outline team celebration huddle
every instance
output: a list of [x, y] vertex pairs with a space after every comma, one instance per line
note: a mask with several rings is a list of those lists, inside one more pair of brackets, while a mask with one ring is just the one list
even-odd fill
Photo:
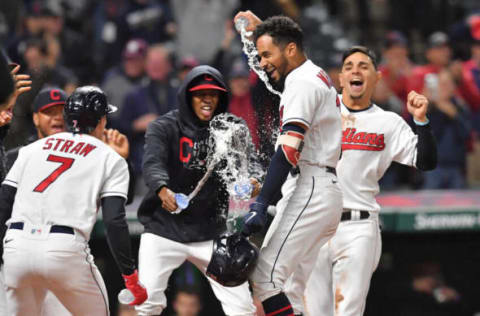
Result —
[[[242, 39], [251, 70], [246, 76], [264, 79], [270, 90], [269, 98], [280, 98], [277, 117], [270, 117], [275, 122], [272, 152], [266, 153], [254, 142], [260, 126], [252, 126], [238, 114], [249, 109], [230, 110], [231, 89], [225, 73], [210, 64], [193, 64], [181, 79], [167, 111], [143, 123], [144, 133], [139, 148], [121, 130], [108, 121], [120, 112], [108, 91], [95, 85], [80, 86], [71, 91], [55, 86], [42, 86], [31, 103], [35, 136], [28, 144], [8, 150], [0, 149], [2, 180], [0, 192], [0, 221], [3, 243], [0, 296], [0, 315], [111, 315], [108, 289], [90, 251], [89, 242], [97, 217], [102, 219], [109, 248], [124, 281], [124, 289], [118, 297], [121, 304], [133, 306], [133, 315], [161, 315], [167, 307], [167, 291], [171, 274], [186, 261], [194, 265], [206, 278], [224, 313], [231, 316], [360, 316], [364, 314], [371, 278], [379, 263], [382, 247], [379, 215], [380, 206], [375, 197], [380, 191], [379, 181], [393, 162], [424, 171], [434, 170], [437, 165], [437, 147], [428, 116], [429, 100], [421, 91], [408, 90], [405, 107], [413, 123], [413, 128], [400, 115], [377, 106], [372, 98], [381, 74], [376, 54], [368, 47], [356, 45], [343, 50], [339, 75], [341, 92], [337, 91], [328, 73], [309, 59], [304, 42], [304, 32], [294, 20], [282, 15], [261, 19], [249, 10], [237, 12], [232, 22]], [[12, 114], [17, 100], [35, 86], [35, 79], [25, 74], [4, 55], [1, 62], [0, 130], [15, 122]], [[126, 204], [132, 200], [136, 160], [131, 156], [140, 154], [146, 190], [136, 210], [138, 221], [143, 225], [138, 252], [132, 246], [126, 215]], [[249, 200], [248, 208], [234, 215], [230, 209], [234, 199]]]

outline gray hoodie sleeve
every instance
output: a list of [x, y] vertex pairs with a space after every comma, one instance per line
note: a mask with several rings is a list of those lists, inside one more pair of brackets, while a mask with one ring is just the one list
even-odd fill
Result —
[[163, 186], [167, 186], [169, 181], [168, 169], [169, 149], [169, 135], [167, 126], [157, 119], [149, 124], [145, 136], [145, 151], [143, 159], [143, 173], [145, 181], [148, 187], [155, 192], [158, 192]]

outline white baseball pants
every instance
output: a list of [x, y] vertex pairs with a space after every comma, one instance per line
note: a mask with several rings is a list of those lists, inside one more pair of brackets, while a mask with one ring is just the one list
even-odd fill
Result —
[[316, 261], [316, 265], [306, 285], [302, 266], [296, 271], [288, 283], [286, 292], [296, 313], [302, 312], [306, 315], [345, 316], [360, 316], [364, 314], [366, 300], [372, 275], [378, 265], [381, 253], [381, 235], [378, 220], [378, 214], [370, 212], [370, 219], [342, 221], [338, 227], [337, 231], [330, 241], [322, 247]]
[[305, 275], [307, 279], [314, 266], [316, 258], [321, 246], [327, 242], [334, 234], [340, 220], [342, 209], [342, 195], [336, 177], [333, 173], [327, 172], [325, 168], [304, 166], [300, 168], [301, 174], [296, 177], [289, 176], [282, 188], [283, 197], [277, 205], [277, 213], [268, 231], [260, 252], [257, 266], [251, 278], [255, 296], [263, 301], [283, 291], [285, 283], [290, 276], [296, 269], [299, 264], [305, 264]]
[[[58, 316], [70, 316], [72, 315], [60, 302], [52, 292], [47, 291], [42, 307], [41, 316], [49, 316], [53, 315]], [[8, 315], [7, 308], [7, 300], [6, 287], [4, 282], [3, 269], [3, 264], [0, 273], [0, 315]]]
[[74, 315], [109, 315], [108, 300], [107, 292], [101, 275], [94, 263], [88, 244], [81, 234], [50, 233], [50, 225], [30, 225], [25, 223], [23, 229], [8, 229], [4, 241], [4, 275], [7, 294], [8, 315], [41, 315], [47, 291], [51, 291], [66, 308]]
[[[139, 280], [146, 287], [148, 294], [148, 299], [141, 305], [136, 307], [138, 315], [159, 315], [167, 305], [166, 297], [164, 293], [168, 284], [168, 280], [174, 269], [178, 268], [185, 260], [191, 261], [204, 275], [210, 260], [213, 250], [213, 240], [208, 241], [189, 243], [181, 243], [167, 239], [151, 233], [143, 233], [141, 236], [139, 252]], [[230, 316], [256, 316], [256, 311], [247, 282], [237, 287], [225, 287], [213, 280], [207, 277], [214, 293], [220, 302], [225, 313]]]

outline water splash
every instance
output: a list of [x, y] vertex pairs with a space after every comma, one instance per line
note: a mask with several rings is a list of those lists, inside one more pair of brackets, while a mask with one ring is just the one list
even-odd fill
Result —
[[[222, 113], [214, 117], [209, 124], [209, 130], [208, 151], [206, 159], [206, 166], [207, 170], [205, 174], [197, 184], [195, 188], [188, 196], [188, 201], [192, 200], [202, 188], [213, 172], [220, 177], [231, 197], [236, 196], [235, 185], [238, 183], [248, 182], [250, 177], [249, 168], [249, 159], [251, 138], [249, 134], [247, 125], [242, 120], [230, 113]], [[230, 198], [229, 209], [228, 213], [220, 214], [227, 222], [228, 233], [234, 233], [238, 227], [237, 223], [238, 219], [247, 213], [249, 202]], [[263, 176], [264, 171], [258, 166], [259, 170], [255, 170], [256, 174]], [[177, 210], [176, 213], [182, 212]]]
[[249, 67], [254, 71], [265, 84], [267, 89], [272, 93], [281, 96], [281, 92], [277, 91], [273, 87], [270, 83], [267, 75], [260, 65], [258, 58], [258, 52], [256, 49], [255, 45], [249, 38], [252, 34], [252, 32], [247, 32], [245, 28], [248, 24], [248, 20], [244, 18], [239, 18], [235, 24], [235, 25], [241, 36], [241, 40], [243, 44], [243, 51], [247, 57]]
[[[246, 124], [235, 116], [228, 113], [224, 113], [214, 117], [210, 123], [210, 131], [211, 143], [215, 144], [212, 154], [211, 161], [219, 162], [219, 166], [215, 171], [225, 184], [230, 195], [229, 208], [229, 213], [223, 215], [227, 222], [227, 228], [229, 233], [234, 233], [239, 227], [239, 219], [245, 215], [249, 209], [249, 201], [235, 198], [237, 194], [234, 187], [239, 183], [248, 183], [250, 177], [249, 168], [254, 167], [249, 165], [249, 155], [254, 153], [249, 152], [251, 140]], [[264, 171], [258, 166], [259, 170], [255, 170], [256, 174], [263, 175]]]

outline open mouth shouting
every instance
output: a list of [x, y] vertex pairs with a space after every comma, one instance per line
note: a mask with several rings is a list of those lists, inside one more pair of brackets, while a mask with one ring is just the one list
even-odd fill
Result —
[[62, 124], [52, 124], [50, 127], [51, 131], [54, 133], [59, 133], [64, 131], [64, 125]]
[[364, 81], [363, 80], [358, 78], [354, 78], [348, 83], [350, 83], [350, 87], [351, 93], [355, 95], [360, 94], [362, 93], [364, 85]]

